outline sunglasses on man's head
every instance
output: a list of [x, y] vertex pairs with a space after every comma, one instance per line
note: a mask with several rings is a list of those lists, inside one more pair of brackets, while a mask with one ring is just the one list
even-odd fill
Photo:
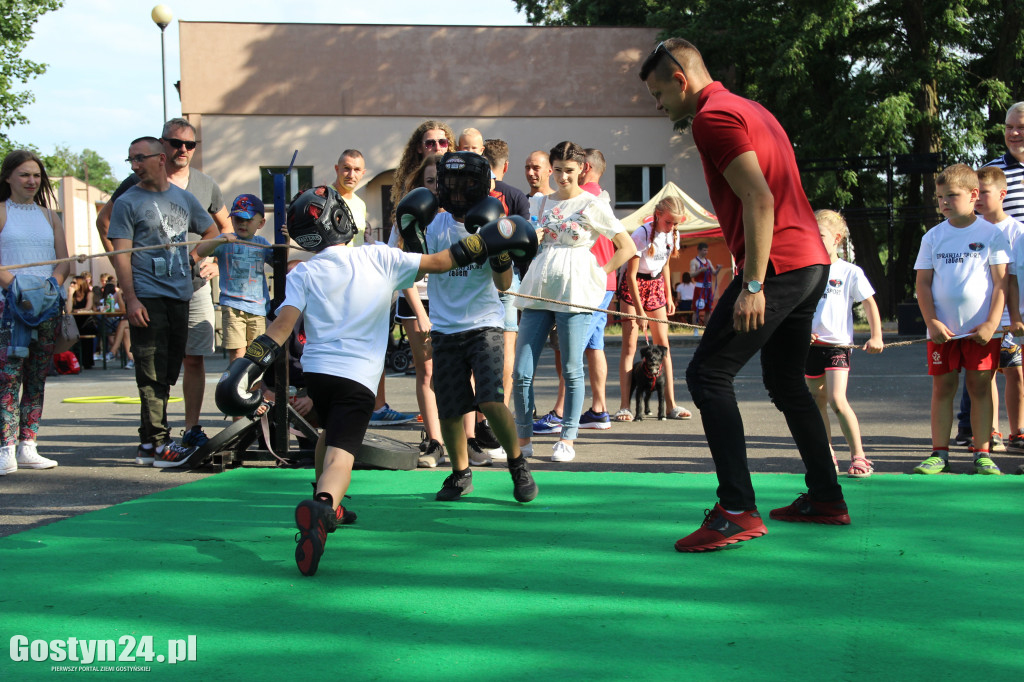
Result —
[[440, 138], [442, 139], [435, 140], [429, 139], [423, 142], [424, 147], [429, 149], [434, 148], [444, 149], [448, 148], [449, 144], [447, 138]]
[[656, 54], [659, 56], [663, 54], [673, 60], [675, 64], [684, 75], [686, 71], [676, 57], [665, 43], [664, 39], [663, 41], [658, 43], [656, 47], [651, 52], [652, 56]]
[[166, 142], [176, 149], [181, 149], [183, 146], [186, 150], [191, 151], [195, 149], [198, 143], [197, 141], [187, 141], [174, 138], [163, 138]]

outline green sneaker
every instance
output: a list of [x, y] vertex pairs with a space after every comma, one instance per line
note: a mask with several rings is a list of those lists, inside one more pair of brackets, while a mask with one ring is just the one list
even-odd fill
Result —
[[928, 475], [946, 472], [950, 469], [947, 460], [933, 453], [933, 455], [922, 462], [918, 466], [914, 468], [914, 473]]
[[988, 457], [979, 457], [974, 461], [975, 467], [975, 473], [983, 475], [1001, 475], [1002, 473], [997, 465]]

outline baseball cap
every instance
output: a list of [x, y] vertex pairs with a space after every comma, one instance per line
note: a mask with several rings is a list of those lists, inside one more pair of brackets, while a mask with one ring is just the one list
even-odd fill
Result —
[[242, 218], [247, 220], [253, 218], [255, 214], [265, 215], [265, 208], [263, 202], [257, 197], [251, 194], [241, 194], [233, 201], [229, 216]]

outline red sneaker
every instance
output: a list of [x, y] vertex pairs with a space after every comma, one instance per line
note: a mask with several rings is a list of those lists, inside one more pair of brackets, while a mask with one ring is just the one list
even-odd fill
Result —
[[793, 503], [785, 507], [770, 510], [769, 519], [790, 522], [805, 522], [834, 525], [849, 525], [851, 522], [845, 501], [841, 500], [833, 502], [822, 502], [811, 500], [806, 493], [800, 495]]
[[299, 530], [296, 537], [297, 546], [295, 552], [296, 563], [301, 573], [310, 577], [316, 573], [320, 559], [323, 554], [328, 533], [334, 530], [336, 523], [336, 514], [329, 504], [321, 500], [304, 500], [296, 507], [295, 514], [296, 524]]
[[696, 552], [720, 549], [728, 545], [762, 536], [768, 532], [757, 509], [739, 514], [729, 514], [717, 503], [712, 510], [705, 510], [705, 520], [697, 531], [675, 543], [675, 549], [680, 552]]

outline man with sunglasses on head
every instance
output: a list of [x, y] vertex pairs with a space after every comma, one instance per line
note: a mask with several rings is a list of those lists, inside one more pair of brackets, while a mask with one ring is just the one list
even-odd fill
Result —
[[[193, 273], [193, 295], [189, 306], [188, 339], [183, 369], [183, 389], [186, 429], [181, 442], [186, 447], [201, 446], [208, 440], [199, 423], [206, 385], [205, 368], [205, 355], [215, 351], [215, 326], [212, 288], [208, 281], [217, 274], [217, 264], [208, 258], [198, 258]], [[165, 171], [169, 182], [193, 195], [210, 215], [221, 233], [234, 231], [218, 184], [208, 175], [190, 167], [198, 143], [194, 126], [184, 118], [174, 118], [164, 124], [160, 141], [163, 147]], [[104, 246], [108, 251], [112, 249], [107, 233], [114, 204], [122, 194], [141, 180], [134, 171], [120, 185], [98, 215], [96, 224]], [[202, 236], [190, 232], [188, 240], [194, 240]]]
[[760, 350], [763, 379], [773, 403], [783, 413], [807, 470], [805, 480], [808, 490], [788, 506], [770, 511], [772, 520], [840, 525], [851, 523], [836, 474], [823, 421], [803, 378], [814, 312], [826, 286], [830, 262], [818, 232], [816, 219], [803, 191], [792, 145], [778, 121], [761, 105], [733, 94], [711, 77], [697, 48], [676, 37], [659, 44], [644, 61], [639, 74], [662, 112], [674, 123], [689, 123], [703, 166], [711, 200], [729, 247], [743, 273], [728, 286], [711, 315], [704, 334], [687, 369], [687, 384], [702, 420], [718, 477], [718, 503], [707, 512], [700, 528], [674, 545], [679, 552], [706, 552], [768, 533], [757, 508], [748, 465], [743, 425], [733, 386], [736, 373]]

